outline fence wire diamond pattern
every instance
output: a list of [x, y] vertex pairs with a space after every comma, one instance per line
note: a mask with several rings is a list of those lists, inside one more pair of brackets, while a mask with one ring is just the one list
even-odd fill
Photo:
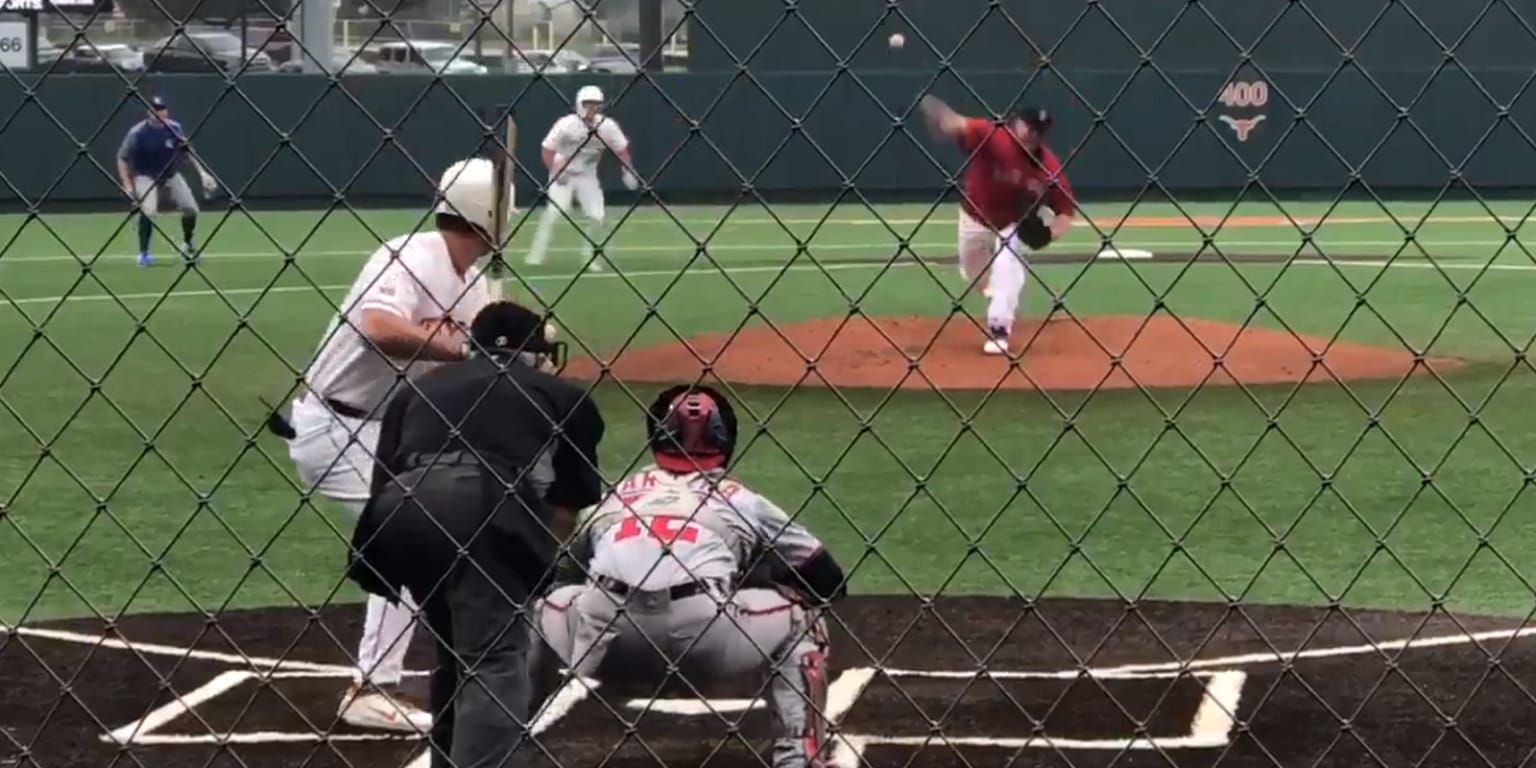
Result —
[[[1523, 517], [1535, 472], [1527, 244], [1536, 2], [1121, 0], [838, 3], [700, 0], [548, 3], [22, 2], [0, 3], [0, 543], [0, 767], [17, 766], [889, 766], [1520, 766], [1533, 757], [1531, 526]], [[485, 426], [536, 386], [502, 373], [459, 404], [428, 383], [498, 355], [465, 335], [480, 307], [501, 294], [546, 316], [565, 352], [550, 363], [603, 423], [599, 449], [576, 451], [586, 418], [542, 399], [525, 420]], [[704, 432], [653, 433], [646, 409], [678, 384], [715, 387], [732, 413]], [[443, 504], [415, 466], [434, 462], [488, 474], [473, 500]], [[451, 436], [399, 466], [390, 403]], [[434, 574], [369, 599], [359, 583], [408, 561]], [[730, 433], [725, 465], [673, 449]], [[570, 478], [600, 479], [602, 504], [571, 504]], [[526, 438], [526, 461], [496, 453], [506, 434]], [[395, 555], [348, 556], [392, 540]], [[414, 519], [412, 536], [379, 532]]]

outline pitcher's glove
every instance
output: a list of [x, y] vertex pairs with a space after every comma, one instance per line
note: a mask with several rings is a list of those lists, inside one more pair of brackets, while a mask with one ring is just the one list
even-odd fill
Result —
[[1049, 209], [1041, 207], [1030, 210], [1021, 220], [1017, 226], [1016, 230], [1019, 240], [1032, 251], [1038, 250], [1049, 246], [1054, 239], [1049, 220], [1053, 217]]

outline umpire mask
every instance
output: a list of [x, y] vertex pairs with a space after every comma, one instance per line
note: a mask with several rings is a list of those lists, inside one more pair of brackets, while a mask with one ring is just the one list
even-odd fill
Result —
[[531, 367], [542, 368], [558, 373], [566, 364], [566, 343], [551, 340], [546, 318], [521, 305], [507, 301], [490, 303], [476, 315], [470, 326], [470, 354], [482, 354], [498, 357], [506, 356]]

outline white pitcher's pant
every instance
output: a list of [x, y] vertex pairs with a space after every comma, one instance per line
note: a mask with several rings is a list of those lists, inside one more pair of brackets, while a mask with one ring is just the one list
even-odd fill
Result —
[[999, 244], [991, 265], [988, 286], [988, 299], [987, 320], [989, 328], [1002, 328], [1011, 331], [1027, 280], [1027, 262], [1028, 250], [1019, 240], [1016, 226], [1009, 226], [998, 236]]
[[[301, 482], [341, 505], [350, 513], [353, 524], [360, 517], [369, 495], [374, 451], [378, 438], [378, 422], [357, 420], [338, 416], [321, 405], [306, 400], [294, 403], [292, 423], [297, 434], [289, 444], [289, 453], [296, 466]], [[357, 653], [354, 681], [382, 685], [398, 684], [403, 676], [405, 658], [413, 635], [417, 605], [406, 591], [400, 603], [392, 604], [383, 597], [368, 595], [362, 636]]]
[[958, 249], [959, 269], [962, 277], [968, 285], [973, 283], [979, 287], [987, 285], [984, 275], [997, 249], [997, 233], [985, 224], [972, 217], [962, 209], [958, 219]]
[[590, 259], [593, 252], [593, 242], [599, 242], [602, 238], [601, 228], [605, 217], [605, 199], [600, 181], [596, 175], [582, 175], [567, 178], [550, 185], [547, 190], [547, 200], [530, 248], [529, 262], [541, 263], [547, 251], [553, 228], [557, 220], [567, 218], [574, 202], [592, 225], [581, 239], [583, 258]]

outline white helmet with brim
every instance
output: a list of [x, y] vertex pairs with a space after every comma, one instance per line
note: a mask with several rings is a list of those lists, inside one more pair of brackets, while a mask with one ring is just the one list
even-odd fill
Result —
[[588, 85], [579, 88], [575, 101], [575, 106], [579, 109], [583, 108], [586, 104], [594, 102], [602, 104], [606, 101], [602, 91], [598, 86], [592, 85]]
[[[472, 158], [456, 162], [443, 173], [438, 185], [438, 201], [434, 209], [435, 213], [454, 215], [490, 233], [494, 229], [492, 223], [495, 217], [495, 173], [492, 161], [485, 158]], [[508, 216], [515, 212], [515, 188], [509, 183], [507, 190]]]

